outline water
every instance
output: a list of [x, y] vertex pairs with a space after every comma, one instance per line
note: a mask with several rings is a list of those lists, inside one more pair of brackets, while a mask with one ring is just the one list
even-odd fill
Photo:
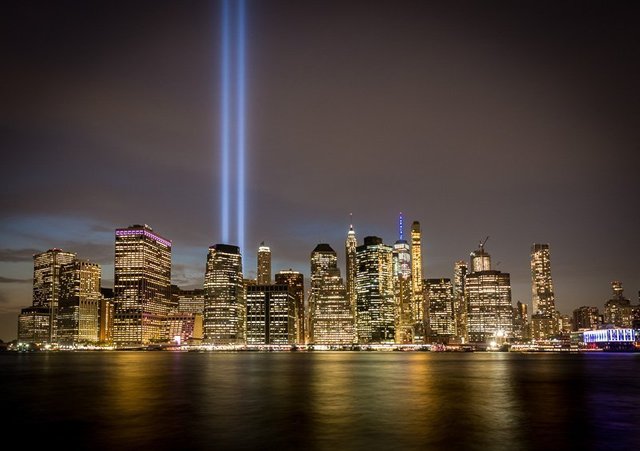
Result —
[[265, 353], [92, 352], [86, 353], [0, 354], [0, 378], [3, 415], [1, 424], [6, 438], [10, 434], [30, 449], [47, 444], [73, 449], [298, 449], [309, 450], [378, 449], [489, 450], [564, 449], [631, 449], [640, 445], [640, 354], [403, 353], [399, 352]]

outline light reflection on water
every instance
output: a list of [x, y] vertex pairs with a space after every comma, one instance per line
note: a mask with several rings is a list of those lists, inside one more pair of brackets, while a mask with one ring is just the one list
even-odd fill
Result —
[[9, 431], [38, 431], [29, 435], [31, 445], [59, 444], [76, 449], [443, 449], [513, 450], [522, 449], [629, 449], [639, 443], [640, 354], [602, 354], [580, 355], [558, 354], [350, 352], [320, 353], [219, 353], [111, 352], [95, 353], [0, 355], [0, 370], [3, 403]]

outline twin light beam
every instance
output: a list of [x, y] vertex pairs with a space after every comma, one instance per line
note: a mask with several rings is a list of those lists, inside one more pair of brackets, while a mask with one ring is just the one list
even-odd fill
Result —
[[[245, 100], [246, 96], [245, 79], [245, 43], [246, 25], [245, 0], [223, 0], [221, 15], [221, 40], [222, 44], [221, 55], [221, 166], [221, 237], [223, 243], [236, 243], [243, 251], [244, 247], [245, 197]], [[235, 219], [236, 233], [232, 236], [233, 208], [231, 199], [235, 193]], [[231, 180], [235, 174], [235, 191]]]

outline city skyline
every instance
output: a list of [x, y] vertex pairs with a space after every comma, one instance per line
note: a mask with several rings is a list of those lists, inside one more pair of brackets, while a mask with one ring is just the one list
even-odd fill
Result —
[[[338, 267], [346, 278], [343, 243], [352, 222], [360, 245], [365, 236], [380, 236], [387, 245], [395, 243], [397, 213], [421, 224], [424, 279], [453, 278], [454, 261], [467, 259], [479, 240], [490, 235], [488, 246], [498, 270], [511, 274], [512, 299], [531, 306], [530, 244], [550, 243], [556, 308], [565, 314], [582, 305], [601, 307], [610, 296], [610, 281], [622, 280], [626, 294], [635, 304], [640, 286], [635, 258], [639, 251], [635, 170], [639, 163], [638, 110], [640, 92], [634, 77], [640, 63], [636, 5], [585, 5], [579, 2], [448, 6], [440, 3], [407, 2], [403, 9], [386, 2], [327, 2], [320, 5], [248, 1], [247, 6], [247, 134], [246, 238], [242, 256], [248, 277], [254, 277], [259, 242], [271, 247], [273, 272], [291, 268], [309, 277], [308, 255], [317, 243], [327, 243], [338, 252]], [[8, 46], [2, 120], [6, 187], [0, 206], [0, 339], [14, 339], [19, 309], [32, 304], [33, 255], [58, 247], [101, 265], [104, 287], [113, 286], [114, 228], [147, 223], [174, 241], [172, 281], [186, 288], [202, 288], [207, 247], [222, 242], [218, 206], [219, 2], [185, 5], [161, 3], [68, 3], [62, 9], [44, 3], [8, 7], [2, 34]]]

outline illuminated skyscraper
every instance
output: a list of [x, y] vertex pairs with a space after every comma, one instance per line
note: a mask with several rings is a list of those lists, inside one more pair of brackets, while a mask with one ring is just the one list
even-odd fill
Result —
[[314, 343], [314, 332], [313, 328], [314, 320], [313, 316], [315, 312], [315, 304], [319, 294], [323, 278], [328, 275], [330, 270], [337, 268], [337, 255], [330, 245], [325, 243], [322, 243], [317, 245], [311, 254], [311, 286], [308, 307], [308, 316], [307, 320], [308, 328], [308, 335], [307, 339], [309, 343]]
[[18, 341], [25, 343], [45, 344], [50, 342], [51, 330], [50, 324], [51, 312], [49, 307], [37, 307], [31, 306], [22, 309], [18, 319]]
[[546, 339], [555, 336], [559, 331], [558, 316], [555, 305], [553, 285], [551, 275], [549, 244], [533, 244], [531, 248], [532, 301], [533, 309], [533, 313], [532, 320], [535, 333], [533, 338], [538, 339]]
[[612, 294], [612, 298], [604, 303], [604, 322], [607, 324], [619, 327], [631, 327], [633, 320], [633, 308], [630, 303], [630, 300], [624, 297], [623, 292], [623, 287], [621, 281], [611, 281]]
[[573, 311], [573, 330], [576, 331], [583, 329], [595, 330], [600, 328], [600, 316], [599, 311], [597, 307], [582, 306], [578, 308]]
[[354, 229], [352, 224], [351, 223], [345, 244], [346, 266], [346, 283], [347, 297], [351, 307], [352, 315], [355, 319], [356, 311], [356, 294], [355, 281], [357, 268], [356, 265], [356, 255], [357, 241]]
[[414, 329], [414, 340], [417, 342], [422, 342], [424, 338], [424, 323], [425, 319], [424, 310], [423, 281], [422, 261], [421, 240], [421, 233], [420, 224], [417, 220], [412, 223], [411, 236], [411, 262], [413, 302], [413, 312], [415, 324]]
[[295, 299], [290, 286], [285, 284], [266, 285], [256, 284], [247, 287], [247, 345], [285, 345], [294, 344], [296, 339], [295, 326]]
[[427, 332], [428, 341], [440, 343], [447, 343], [456, 336], [456, 331], [453, 296], [453, 287], [450, 279], [446, 278], [438, 279], [426, 279], [425, 296], [426, 294], [425, 305], [427, 306], [428, 318], [427, 322], [428, 328]]
[[477, 270], [467, 274], [465, 286], [467, 302], [467, 330], [470, 342], [479, 343], [484, 343], [512, 338], [513, 333], [513, 314], [511, 300], [510, 274], [491, 269], [490, 256], [484, 249], [484, 243], [481, 243], [479, 249], [471, 253], [471, 267]]
[[415, 322], [414, 317], [414, 302], [412, 284], [411, 250], [409, 245], [404, 238], [404, 229], [402, 212], [400, 213], [399, 220], [399, 238], [393, 246], [393, 276], [396, 318], [396, 333], [395, 342], [404, 344], [413, 343]]
[[357, 273], [356, 280], [357, 302], [356, 330], [358, 343], [362, 344], [375, 343], [392, 343], [395, 339], [395, 316], [392, 247], [383, 244], [380, 238], [373, 236], [364, 238], [364, 244], [357, 247]]
[[353, 317], [346, 289], [338, 268], [330, 268], [322, 278], [320, 282], [314, 307], [315, 311], [313, 315], [314, 321], [314, 343], [328, 345], [350, 345], [354, 343], [354, 326]]
[[280, 270], [275, 276], [275, 283], [281, 285], [288, 285], [291, 292], [294, 297], [295, 303], [295, 314], [296, 322], [295, 326], [296, 334], [296, 343], [304, 343], [306, 329], [305, 325], [304, 290], [304, 277], [302, 273], [291, 269], [287, 270]]
[[461, 342], [464, 343], [468, 341], [467, 330], [467, 305], [465, 295], [465, 284], [468, 267], [467, 263], [463, 260], [455, 261], [454, 268], [453, 293], [454, 303], [454, 312], [456, 320], [456, 335]]
[[270, 284], [271, 282], [271, 249], [262, 242], [258, 250], [257, 259], [257, 284], [261, 285]]
[[142, 345], [157, 341], [167, 341], [165, 322], [171, 306], [171, 242], [157, 234], [147, 225], [136, 225], [126, 228], [117, 229], [115, 233], [114, 298], [115, 309], [114, 322], [114, 342], [118, 345]]
[[107, 344], [113, 344], [114, 319], [115, 311], [113, 289], [109, 288], [101, 288], [101, 294], [99, 310], [99, 342]]
[[65, 344], [94, 343], [99, 340], [99, 308], [101, 297], [101, 268], [98, 264], [76, 259], [60, 267], [60, 295], [58, 313], [58, 343]]
[[530, 327], [527, 309], [527, 304], [518, 301], [515, 308], [514, 306], [513, 331], [514, 339], [521, 341], [526, 341], [530, 340]]
[[57, 343], [58, 310], [60, 295], [60, 270], [61, 266], [72, 262], [76, 257], [75, 253], [65, 252], [60, 249], [52, 249], [34, 256], [33, 297], [33, 307], [40, 312], [38, 314], [34, 324], [39, 324], [38, 329], [42, 324], [41, 314], [44, 308], [49, 310], [49, 330], [48, 343]]
[[245, 328], [246, 306], [245, 291], [242, 270], [242, 260], [239, 247], [225, 244], [217, 244], [210, 247], [207, 258], [204, 285], [205, 296], [204, 313], [204, 337], [207, 342], [217, 345], [223, 345], [232, 344], [236, 345], [245, 343]]

